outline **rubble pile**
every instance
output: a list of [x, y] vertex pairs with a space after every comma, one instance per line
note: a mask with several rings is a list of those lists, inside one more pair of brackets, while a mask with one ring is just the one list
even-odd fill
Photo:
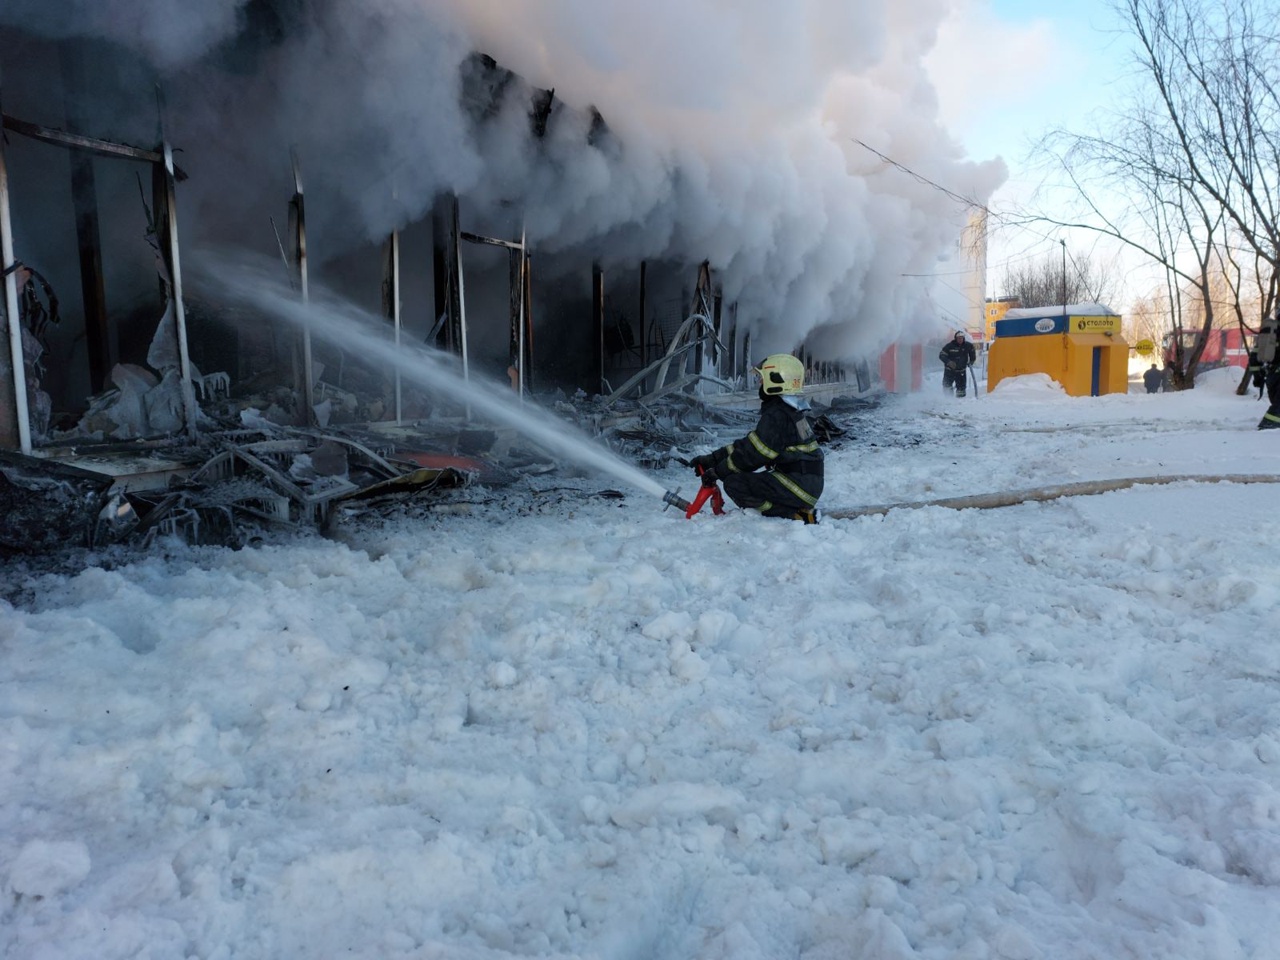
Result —
[[[129, 543], [145, 548], [159, 537], [176, 537], [186, 542], [242, 546], [260, 537], [265, 529], [330, 531], [336, 523], [439, 509], [471, 499], [531, 497], [531, 504], [554, 501], [555, 481], [583, 477], [578, 467], [530, 444], [512, 430], [443, 415], [399, 424], [386, 421], [303, 427], [271, 421], [257, 404], [262, 398], [219, 386], [206, 395], [200, 419], [203, 428], [194, 442], [180, 435], [122, 441], [65, 437], [35, 458], [6, 453], [0, 472], [0, 499], [7, 508], [0, 526], [0, 555], [39, 554], [70, 544], [93, 547]], [[654, 471], [748, 431], [757, 417], [753, 396], [730, 397], [672, 393], [657, 399], [635, 400], [555, 394], [546, 405], [570, 427], [598, 438], [620, 457]], [[838, 398], [828, 405], [814, 403], [813, 423], [821, 443], [836, 445], [849, 441], [901, 445], [911, 438], [877, 437], [872, 399]], [[121, 364], [113, 401], [84, 417], [102, 416], [131, 427], [154, 422], [146, 400], [164, 381]]]
[[112, 479], [106, 476], [54, 461], [44, 461], [0, 449], [0, 556], [19, 553], [40, 553], [68, 546], [90, 546], [97, 519], [108, 502]]

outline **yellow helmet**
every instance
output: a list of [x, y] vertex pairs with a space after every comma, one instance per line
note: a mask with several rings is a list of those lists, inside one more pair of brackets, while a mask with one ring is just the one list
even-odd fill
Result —
[[762, 380], [761, 391], [767, 395], [796, 395], [802, 392], [804, 377], [804, 367], [800, 360], [789, 354], [775, 354], [766, 358], [756, 370]]

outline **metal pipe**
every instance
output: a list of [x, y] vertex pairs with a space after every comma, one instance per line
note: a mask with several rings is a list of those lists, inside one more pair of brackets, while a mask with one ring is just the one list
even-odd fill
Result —
[[[394, 331], [394, 343], [398, 353], [402, 343], [402, 325], [400, 295], [400, 238], [398, 230], [393, 230], [390, 237], [391, 253], [391, 302]], [[395, 421], [398, 425], [402, 420], [402, 385], [400, 368], [397, 366], [394, 372], [394, 397]]]
[[479, 244], [483, 244], [492, 245], [512, 250], [523, 250], [523, 241], [520, 243], [479, 235], [473, 233], [462, 231], [459, 235], [462, 240]]
[[[75, 217], [91, 392], [98, 395], [109, 386], [112, 363], [111, 333], [106, 302], [94, 154], [80, 149], [70, 149], [71, 187]], [[70, 46], [61, 45], [58, 58], [65, 91], [80, 90], [87, 86], [84, 58], [72, 54]], [[68, 130], [83, 128], [85, 111], [77, 97], [65, 96], [64, 111]]]
[[162, 146], [163, 151], [167, 205], [167, 219], [168, 245], [171, 262], [171, 293], [176, 329], [184, 413], [187, 435], [194, 440], [197, 431], [196, 414], [196, 404], [193, 386], [183, 299], [176, 208], [176, 193], [172, 149], [166, 138]]
[[20, 452], [27, 455], [32, 454], [32, 448], [21, 324], [18, 311], [16, 265], [14, 258], [13, 240], [9, 197], [8, 178], [3, 136], [0, 134], [0, 267], [4, 272], [5, 300], [9, 341], [13, 372], [12, 377]]
[[[471, 420], [471, 409], [469, 401], [469, 369], [467, 325], [466, 319], [464, 271], [462, 262], [460, 244], [455, 241], [454, 250], [458, 290], [460, 351], [464, 384], [467, 385], [466, 395], [464, 399], [466, 419]], [[457, 222], [455, 217], [455, 235]], [[455, 205], [455, 216], [458, 209]]]
[[604, 281], [602, 265], [598, 262], [592, 264], [592, 335], [594, 343], [596, 381], [594, 387], [595, 393], [604, 394], [606, 365], [605, 360], [604, 331]]
[[647, 261], [643, 260], [640, 262], [639, 285], [639, 328], [640, 350], [640, 364], [642, 368], [648, 364], [648, 339], [650, 332], [646, 326], [647, 270]]
[[1060, 242], [1062, 250], [1062, 271], [1061, 275], [1063, 311], [1064, 321], [1067, 315], [1067, 301], [1066, 278], [1066, 250], [1065, 239], [1061, 239]]
[[431, 212], [432, 246], [431, 262], [432, 267], [434, 322], [427, 342], [433, 347], [450, 346], [450, 308], [451, 298], [445, 217], [443, 201], [437, 199]]
[[71, 133], [29, 122], [7, 115], [0, 115], [0, 124], [6, 129], [28, 138], [55, 145], [89, 151], [103, 156], [145, 161], [151, 163], [165, 163], [163, 152], [139, 148], [126, 144]]
[[525, 354], [524, 379], [527, 383], [527, 388], [531, 393], [533, 382], [532, 378], [534, 341], [532, 326], [533, 321], [532, 286], [532, 256], [526, 249], [523, 260], [524, 264], [522, 312], [523, 316], [522, 333], [524, 337], [524, 350]]
[[[295, 248], [301, 300], [304, 305], [309, 304], [309, 295], [304, 196], [297, 153], [291, 149], [291, 158], [295, 187], [294, 203], [295, 209]], [[313, 358], [310, 328], [305, 326], [302, 333], [303, 401], [305, 406], [304, 423], [311, 425], [315, 423], [315, 411]]]
[[525, 301], [525, 285], [527, 281], [526, 238], [526, 231], [523, 225], [519, 250], [520, 261], [519, 278], [519, 294], [517, 354], [518, 396], [521, 405], [525, 402], [525, 315], [524, 309]]

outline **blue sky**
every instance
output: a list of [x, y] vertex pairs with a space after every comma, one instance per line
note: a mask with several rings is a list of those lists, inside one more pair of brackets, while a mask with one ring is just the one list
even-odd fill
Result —
[[[957, 0], [939, 35], [938, 46], [928, 65], [938, 91], [942, 119], [974, 160], [1002, 156], [1009, 169], [1009, 179], [991, 200], [993, 210], [1033, 204], [1047, 206], [1046, 213], [1058, 213], [1043, 192], [1046, 174], [1029, 155], [1035, 142], [1050, 128], [1062, 127], [1082, 133], [1093, 128], [1095, 115], [1110, 108], [1131, 67], [1123, 36], [1117, 33], [1117, 19], [1107, 0], [1078, 0], [1068, 3], [1039, 0]], [[993, 226], [989, 252], [988, 295], [995, 295], [1007, 263], [1058, 251], [1061, 232], [1047, 226], [1041, 233]], [[1126, 273], [1136, 269], [1123, 252], [1093, 234], [1067, 236], [1069, 250], [1092, 251], [1095, 257], [1119, 257]]]
[[930, 63], [944, 119], [974, 157], [985, 157], [996, 151], [1014, 166], [1028, 146], [1045, 128], [1059, 123], [1074, 127], [1087, 120], [1091, 111], [1107, 103], [1109, 84], [1124, 67], [1123, 56], [1114, 34], [1106, 31], [1115, 22], [1105, 0], [1084, 0], [1064, 5], [1036, 0], [957, 0], [939, 35], [938, 48]]

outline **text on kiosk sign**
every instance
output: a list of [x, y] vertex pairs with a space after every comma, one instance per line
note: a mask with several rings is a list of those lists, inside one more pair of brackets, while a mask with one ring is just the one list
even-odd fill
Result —
[[1071, 333], [1108, 333], [1119, 334], [1121, 330], [1121, 316], [1094, 315], [1088, 316], [1069, 316], [1069, 329]]

